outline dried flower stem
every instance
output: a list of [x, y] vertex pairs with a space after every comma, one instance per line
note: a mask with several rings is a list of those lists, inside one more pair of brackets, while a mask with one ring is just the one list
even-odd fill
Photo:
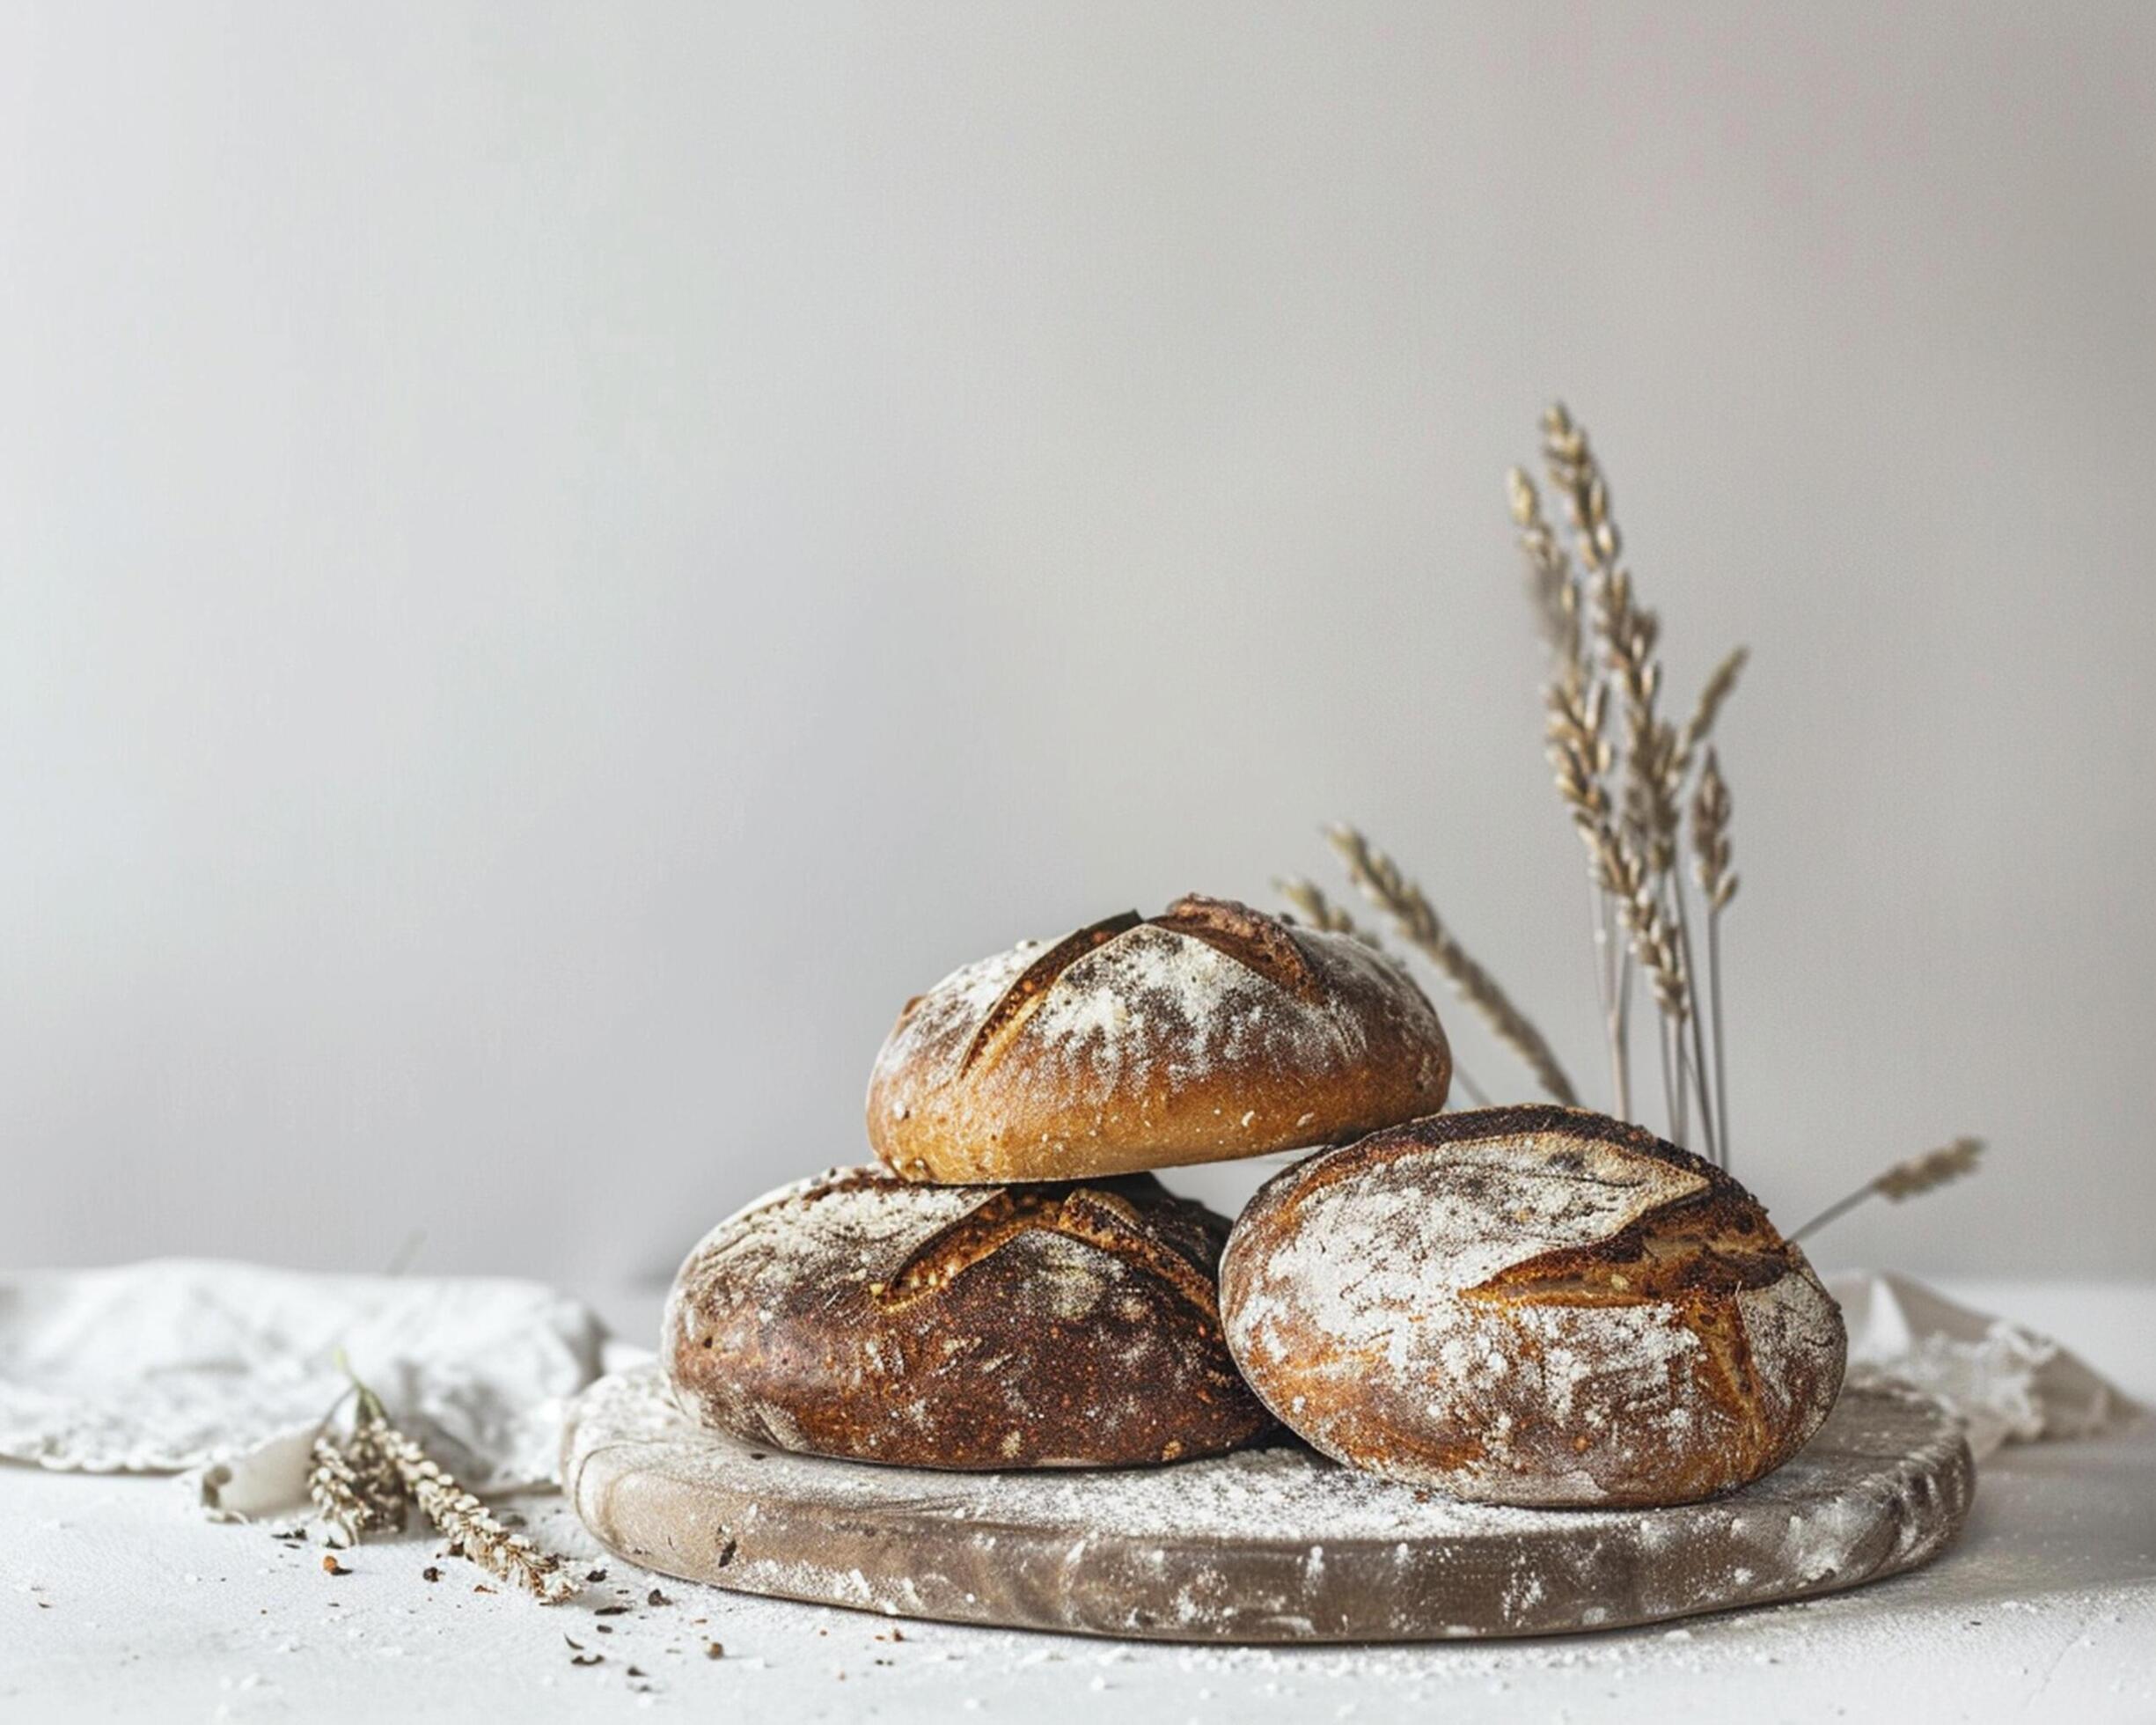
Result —
[[[1357, 924], [1348, 913], [1332, 903], [1324, 891], [1305, 877], [1293, 877], [1275, 880], [1274, 888], [1309, 927], [1346, 935], [1382, 953], [1385, 949], [1380, 936]], [[1460, 1064], [1455, 1050], [1451, 1076], [1478, 1108], [1490, 1105], [1491, 1097]]]
[[1327, 834], [1353, 881], [1369, 900], [1390, 916], [1401, 937], [1426, 958], [1447, 978], [1459, 995], [1479, 1012], [1500, 1039], [1519, 1054], [1547, 1092], [1564, 1105], [1577, 1105], [1577, 1093], [1546, 1039], [1492, 979], [1466, 951], [1442, 924], [1419, 887], [1404, 877], [1391, 859], [1353, 827], [1339, 825]]
[[1982, 1140], [1964, 1135], [1944, 1146], [1893, 1166], [1825, 1209], [1787, 1237], [1793, 1243], [1809, 1236], [1868, 1199], [1880, 1196], [1896, 1203], [1930, 1191], [1976, 1171], [1984, 1147]]

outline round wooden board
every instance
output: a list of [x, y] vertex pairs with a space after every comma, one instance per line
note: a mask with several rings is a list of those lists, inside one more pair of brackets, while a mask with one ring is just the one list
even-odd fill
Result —
[[565, 1440], [564, 1483], [581, 1520], [619, 1557], [664, 1574], [740, 1590], [918, 1618], [1100, 1635], [1221, 1642], [1382, 1641], [1552, 1634], [1642, 1623], [1844, 1589], [1921, 1565], [1950, 1542], [1965, 1519], [1975, 1480], [1969, 1451], [1951, 1420], [1932, 1401], [1886, 1388], [1849, 1389], [1814, 1442], [1786, 1467], [1739, 1493], [1703, 1504], [1654, 1510], [1529, 1510], [1470, 1505], [1343, 1469], [1291, 1442], [1173, 1466], [1111, 1471], [968, 1473], [883, 1467], [752, 1450], [697, 1425], [677, 1409], [656, 1366], [602, 1379], [577, 1402]]

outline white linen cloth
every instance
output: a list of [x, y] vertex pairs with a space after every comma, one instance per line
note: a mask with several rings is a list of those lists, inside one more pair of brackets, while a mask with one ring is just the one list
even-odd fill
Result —
[[[115, 1268], [0, 1274], [0, 1457], [71, 1471], [187, 1473], [215, 1516], [278, 1516], [304, 1504], [308, 1445], [324, 1417], [349, 1387], [336, 1353], [474, 1490], [492, 1492], [554, 1482], [565, 1401], [602, 1373], [650, 1357], [648, 1350], [615, 1341], [588, 1306], [539, 1283], [505, 1280], [320, 1275], [216, 1261], [160, 1260]], [[1849, 1321], [1852, 1376], [1895, 1376], [1944, 1399], [1963, 1420], [1979, 1457], [2006, 1442], [2092, 1435], [2138, 1411], [2129, 1399], [2053, 1340], [1958, 1305], [1901, 1276], [1854, 1273], [1831, 1279]]]
[[247, 1516], [283, 1514], [304, 1503], [309, 1446], [322, 1420], [351, 1386], [336, 1354], [472, 1489], [490, 1493], [554, 1480], [564, 1402], [599, 1375], [644, 1355], [610, 1340], [599, 1318], [580, 1302], [535, 1282], [501, 1279], [320, 1275], [230, 1262], [166, 1259], [112, 1268], [0, 1274], [0, 1457], [71, 1471], [188, 1473], [212, 1514]]
[[1980, 1461], [2005, 1442], [2094, 1436], [2139, 1414], [2140, 1406], [2054, 1340], [2019, 1325], [1960, 1305], [1917, 1281], [1891, 1273], [1845, 1272], [1828, 1278], [1828, 1286], [1842, 1307], [1849, 1334], [1850, 1382], [1890, 1378], [1913, 1386], [1943, 1401], [1960, 1418], [1974, 1455]]

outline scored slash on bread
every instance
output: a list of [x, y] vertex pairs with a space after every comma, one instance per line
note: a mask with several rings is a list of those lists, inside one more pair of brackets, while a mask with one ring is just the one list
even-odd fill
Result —
[[869, 1281], [867, 1292], [886, 1309], [896, 1310], [940, 1289], [986, 1261], [1016, 1237], [1031, 1230], [1047, 1231], [1116, 1255], [1134, 1268], [1155, 1276], [1212, 1323], [1218, 1323], [1217, 1289], [1212, 1275], [1147, 1230], [1144, 1219], [1127, 1199], [1098, 1187], [1080, 1187], [1067, 1193], [1038, 1189], [1001, 1190], [919, 1247], [889, 1281]]
[[878, 1057], [869, 1087], [867, 1128], [879, 1159], [904, 1178], [936, 1182], [1081, 1179], [1335, 1141], [1441, 1108], [1450, 1081], [1450, 1053], [1434, 1008], [1411, 979], [1389, 959], [1343, 935], [1294, 927], [1236, 902], [1191, 895], [1150, 919], [1124, 912], [1044, 947], [1032, 942], [960, 970], [906, 1005]]
[[1161, 915], [1142, 919], [1135, 911], [1122, 913], [1077, 931], [1043, 952], [1004, 992], [973, 1037], [959, 1066], [963, 1075], [986, 1053], [1006, 1047], [1026, 1017], [1043, 1001], [1052, 985], [1079, 959], [1113, 939], [1142, 926], [1162, 929], [1200, 942], [1306, 1002], [1316, 997], [1321, 987], [1316, 973], [1281, 923], [1231, 902], [1188, 894]]
[[[1142, 919], [1133, 911], [1118, 914], [1079, 930], [1046, 950], [1003, 991], [968, 1043], [958, 1068], [961, 1075], [971, 1071], [985, 1054], [1007, 1046], [1021, 1024], [1041, 1002], [1054, 981], [1079, 958], [1112, 939], [1140, 925]], [[906, 1009], [909, 1015], [920, 1000], [918, 996]]]

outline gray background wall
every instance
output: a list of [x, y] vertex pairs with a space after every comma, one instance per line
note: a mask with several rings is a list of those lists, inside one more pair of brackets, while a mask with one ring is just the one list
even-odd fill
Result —
[[[2156, 466], [2156, 17], [2148, 6], [1268, 6], [510, 7], [7, 6], [0, 59], [0, 1261], [92, 1261], [175, 1251], [376, 1266], [423, 1226], [426, 1263], [597, 1281], [666, 1267], [717, 1213], [793, 1172], [858, 1156], [867, 1065], [899, 1002], [964, 958], [1191, 887], [1261, 896], [1277, 871], [1326, 870], [1320, 819], [1367, 822], [1588, 1073], [1596, 1045], [1577, 848], [1544, 784], [1535, 675], [1500, 481], [1559, 393], [1595, 432], [1682, 694], [1733, 641], [1756, 653], [1724, 732], [1744, 890], [1728, 929], [1736, 1164], [1785, 1215], [1805, 1214], [1889, 1159], [1971, 1130], [1996, 1149], [1979, 1180], [1829, 1236], [1822, 1258], [1994, 1273], [2148, 1274], [2156, 1026], [2151, 476]], [[1453, 1012], [1470, 1069], [1510, 1082], [1505, 1058]]]

